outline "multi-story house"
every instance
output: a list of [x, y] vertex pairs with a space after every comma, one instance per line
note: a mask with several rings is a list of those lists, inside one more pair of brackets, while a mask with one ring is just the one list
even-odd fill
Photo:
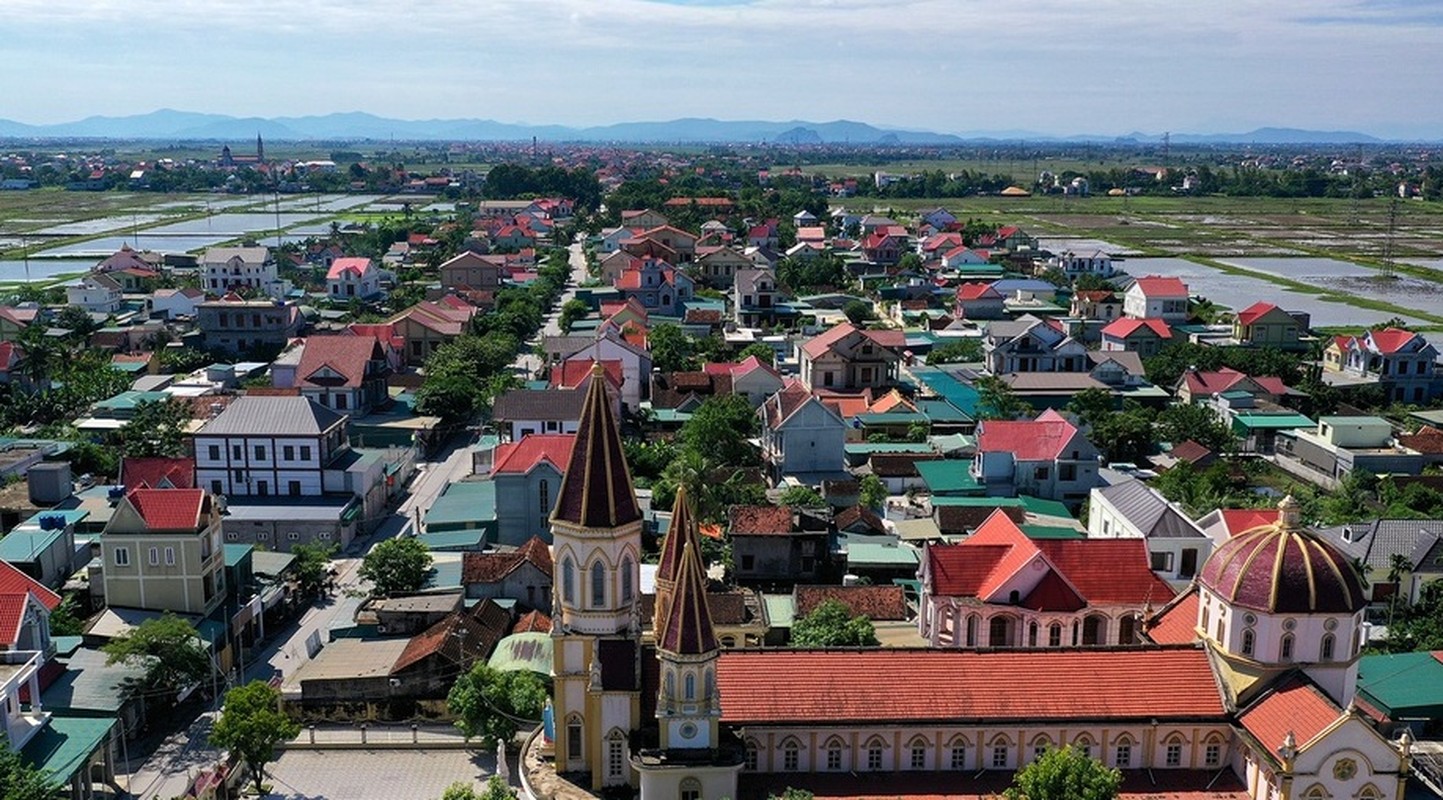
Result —
[[1172, 332], [1167, 323], [1160, 319], [1125, 317], [1114, 321], [1101, 329], [1101, 350], [1106, 351], [1136, 352], [1145, 358], [1155, 355], [1173, 339]]
[[831, 562], [830, 539], [835, 530], [830, 521], [803, 510], [780, 506], [739, 506], [728, 509], [728, 533], [731, 538], [736, 577], [743, 582], [818, 583], [828, 573]]
[[1117, 319], [1122, 315], [1123, 302], [1114, 291], [1107, 290], [1086, 290], [1075, 292], [1070, 302], [1069, 315], [1080, 320], [1107, 323]]
[[1046, 263], [1047, 268], [1062, 270], [1070, 280], [1074, 280], [1085, 275], [1089, 275], [1105, 279], [1113, 277], [1116, 273], [1111, 255], [1101, 250], [1096, 250], [1092, 252], [1080, 254], [1070, 251], [1055, 255], [1048, 259]]
[[309, 337], [292, 346], [273, 362], [271, 370], [273, 387], [299, 389], [301, 394], [325, 407], [362, 417], [388, 401], [386, 378], [390, 373], [389, 360], [378, 338], [365, 336], [331, 335]]
[[106, 603], [111, 606], [207, 616], [224, 602], [226, 591], [220, 505], [211, 494], [201, 489], [141, 489], [133, 489], [118, 500], [111, 518], [100, 536]]
[[283, 297], [289, 289], [288, 282], [279, 279], [276, 264], [268, 248], [256, 246], [243, 247], [210, 247], [201, 258], [201, 287], [210, 294], [221, 295], [236, 289], [250, 289], [275, 299]]
[[984, 420], [977, 424], [978, 443], [971, 474], [992, 496], [1022, 494], [1056, 500], [1075, 506], [1086, 499], [1090, 490], [1098, 484], [1098, 451], [1076, 426], [1055, 411], [1049, 409], [1033, 420]]
[[571, 361], [587, 363], [617, 361], [621, 363], [621, 403], [633, 413], [648, 396], [652, 364], [650, 351], [629, 342], [616, 330], [604, 330], [596, 338], [576, 336], [546, 337], [543, 341], [549, 365], [559, 365]]
[[1089, 539], [1142, 539], [1146, 543], [1150, 567], [1160, 577], [1181, 585], [1195, 578], [1201, 565], [1212, 552], [1213, 542], [1195, 522], [1158, 492], [1139, 480], [1130, 480], [1105, 487], [1094, 487], [1090, 493], [1087, 520]]
[[377, 518], [386, 502], [385, 464], [377, 455], [354, 450], [348, 444], [346, 416], [303, 396], [248, 396], [239, 398], [193, 435], [197, 486], [227, 497], [226, 541], [245, 541], [285, 550], [299, 542], [334, 541], [345, 547], [354, 533], [357, 520]]
[[1005, 317], [1005, 298], [989, 284], [977, 282], [967, 282], [958, 286], [955, 294], [954, 313], [958, 319], [979, 320], [999, 320]]
[[690, 277], [666, 262], [651, 258], [645, 258], [622, 271], [614, 285], [626, 299], [636, 298], [647, 311], [678, 317], [684, 303], [692, 299], [694, 294], [694, 283]]
[[348, 301], [352, 299], [368, 300], [381, 296], [380, 272], [369, 258], [359, 257], [336, 258], [327, 271], [327, 296], [334, 301]]
[[800, 344], [797, 349], [800, 377], [809, 387], [843, 392], [888, 388], [896, 382], [898, 365], [904, 341], [900, 331], [876, 331], [861, 329], [849, 323], [843, 323]]
[[1053, 372], [1084, 372], [1091, 368], [1086, 346], [1069, 335], [1062, 323], [1025, 314], [1016, 320], [989, 324], [983, 340], [984, 361], [988, 372], [994, 375], [1014, 373]]
[[282, 347], [302, 332], [305, 326], [305, 319], [296, 305], [263, 300], [247, 301], [231, 294], [220, 300], [203, 302], [196, 307], [197, 324], [206, 348], [239, 354], [257, 348]]
[[775, 275], [771, 270], [746, 267], [736, 269], [732, 290], [734, 311], [737, 323], [745, 327], [757, 327], [764, 324], [772, 324], [777, 319], [779, 294], [777, 290]]
[[1275, 441], [1276, 464], [1326, 489], [1334, 489], [1345, 476], [1356, 469], [1377, 475], [1393, 474], [1414, 475], [1421, 473], [1424, 462], [1423, 454], [1398, 444], [1389, 420], [1373, 416], [1319, 416], [1316, 429], [1295, 429], [1278, 431]]
[[550, 542], [549, 518], [554, 508], [563, 476], [576, 440], [575, 433], [560, 434], [531, 434], [497, 448], [490, 476], [496, 485], [497, 545], [520, 546], [535, 536]]
[[466, 251], [442, 263], [439, 268], [442, 290], [485, 290], [493, 291], [499, 288], [505, 271], [505, 257], [482, 255], [470, 251]]
[[157, 315], [163, 315], [166, 320], [174, 320], [179, 317], [196, 317], [198, 305], [206, 300], [204, 292], [194, 288], [162, 288], [153, 291], [149, 302], [151, 313]]
[[816, 398], [802, 383], [792, 380], [780, 391], [766, 400], [758, 410], [761, 423], [762, 456], [773, 476], [779, 479], [784, 476], [837, 476], [845, 470], [845, 442], [848, 425], [836, 411]]
[[388, 321], [396, 334], [404, 343], [406, 365], [414, 367], [422, 366], [427, 358], [443, 345], [455, 340], [467, 329], [471, 320], [479, 312], [476, 307], [453, 295], [448, 294], [435, 301], [424, 301], [412, 306]]
[[1331, 373], [1378, 381], [1391, 400], [1416, 404], [1426, 403], [1443, 392], [1443, 374], [1437, 369], [1438, 350], [1420, 334], [1397, 327], [1369, 331], [1361, 336], [1337, 336], [1326, 348], [1323, 355], [1324, 379]]
[[1180, 279], [1173, 277], [1146, 276], [1137, 279], [1124, 294], [1124, 316], [1136, 318], [1158, 318], [1171, 325], [1181, 324], [1187, 321], [1189, 313], [1188, 307], [1189, 297], [1187, 286]]
[[1286, 311], [1271, 303], [1260, 301], [1237, 313], [1233, 326], [1232, 337], [1239, 345], [1294, 350], [1307, 346], [1300, 338], [1307, 329], [1307, 315]]
[[661, 225], [644, 230], [636, 238], [656, 240], [663, 246], [677, 253], [679, 262], [690, 262], [694, 259], [697, 237], [689, 232], [667, 225]]
[[493, 404], [492, 417], [502, 442], [513, 442], [535, 434], [576, 433], [585, 396], [583, 392], [550, 390], [514, 389], [499, 395]]
[[101, 273], [90, 273], [81, 278], [78, 285], [67, 287], [66, 292], [67, 303], [93, 313], [109, 314], [117, 312], [121, 307], [123, 291], [120, 283], [112, 275]]

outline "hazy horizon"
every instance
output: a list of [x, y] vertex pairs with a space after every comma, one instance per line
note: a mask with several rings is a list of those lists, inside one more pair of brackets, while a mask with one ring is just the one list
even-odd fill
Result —
[[1358, 132], [1391, 139], [1443, 139], [1443, 107], [1431, 76], [1443, 73], [1443, 54], [1435, 45], [1443, 26], [1443, 3], [1400, 0], [1312, 0], [1300, 8], [1257, 0], [1220, 0], [1202, 7], [1158, 0], [1034, 0], [556, 0], [542, 5], [478, 1], [463, 7], [403, 6], [380, 0], [322, 0], [301, 6], [279, 0], [213, 0], [205, 5], [158, 0], [7, 0], [0, 8], [7, 39], [0, 70], [11, 77], [0, 117], [31, 125], [63, 124], [92, 116], [128, 116], [165, 108], [242, 117], [302, 117], [356, 111], [405, 120], [473, 118], [512, 123], [580, 127], [693, 117], [729, 120], [854, 120], [880, 127], [948, 133], [1022, 130], [1049, 136], [1244, 132], [1266, 127]]

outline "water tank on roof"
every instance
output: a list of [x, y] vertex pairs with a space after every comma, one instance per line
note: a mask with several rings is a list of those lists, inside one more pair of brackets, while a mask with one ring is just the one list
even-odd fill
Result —
[[43, 462], [31, 466], [26, 474], [31, 502], [37, 506], [50, 507], [70, 497], [73, 491], [70, 463], [66, 462]]

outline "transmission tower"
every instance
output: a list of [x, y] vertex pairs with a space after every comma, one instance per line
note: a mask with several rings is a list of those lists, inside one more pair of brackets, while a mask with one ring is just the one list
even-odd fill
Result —
[[1386, 278], [1392, 278], [1395, 274], [1394, 252], [1396, 228], [1399, 205], [1399, 200], [1395, 193], [1391, 200], [1388, 213], [1387, 232], [1384, 244], [1382, 275]]

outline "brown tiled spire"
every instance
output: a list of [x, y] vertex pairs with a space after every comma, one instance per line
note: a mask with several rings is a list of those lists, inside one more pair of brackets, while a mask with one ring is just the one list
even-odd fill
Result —
[[690, 542], [685, 542], [672, 596], [656, 639], [658, 649], [667, 654], [693, 656], [708, 654], [719, 649], [707, 601], [706, 580], [699, 550]]
[[619, 427], [608, 398], [603, 368], [599, 363], [592, 366], [592, 379], [589, 383], [569, 464], [565, 474], [552, 520], [584, 528], [611, 529], [639, 521], [641, 517], [623, 450]]
[[656, 598], [653, 623], [653, 630], [658, 636], [674, 591], [686, 545], [694, 547], [699, 553], [698, 524], [685, 485], [677, 485], [670, 527], [662, 543], [655, 581], [656, 587]]

